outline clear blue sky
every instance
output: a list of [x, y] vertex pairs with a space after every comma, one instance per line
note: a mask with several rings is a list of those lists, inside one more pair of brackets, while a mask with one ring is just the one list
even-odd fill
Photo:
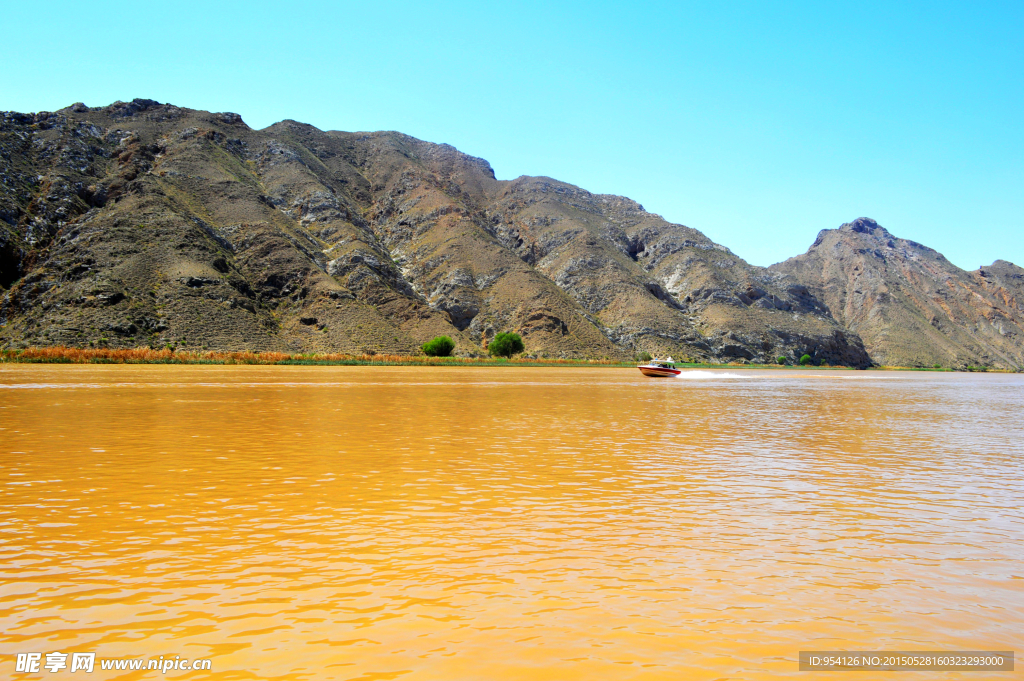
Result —
[[545, 174], [597, 192], [627, 195], [668, 219], [699, 229], [756, 265], [767, 265], [806, 250], [818, 232], [861, 216], [873, 217], [895, 234], [930, 245], [967, 270], [1003, 257], [1024, 266], [1024, 3], [814, 3], [400, 2], [218, 2], [89, 2], [3, 3], [4, 66], [0, 71], [0, 110], [50, 111], [81, 100], [92, 107], [142, 97], [199, 109], [237, 112], [256, 129], [289, 117], [324, 129], [400, 131], [487, 158], [501, 179]]

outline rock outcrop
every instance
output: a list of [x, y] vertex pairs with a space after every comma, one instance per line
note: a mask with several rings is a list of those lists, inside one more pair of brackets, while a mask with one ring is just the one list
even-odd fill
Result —
[[939, 253], [916, 242], [898, 238], [869, 218], [860, 218], [835, 230], [823, 230], [808, 252], [773, 266], [769, 270], [797, 280], [830, 309], [834, 318], [848, 330], [859, 335], [874, 361], [884, 365], [962, 367], [973, 365], [1013, 369], [1024, 366], [1024, 270], [1003, 260], [973, 272], [960, 270]]

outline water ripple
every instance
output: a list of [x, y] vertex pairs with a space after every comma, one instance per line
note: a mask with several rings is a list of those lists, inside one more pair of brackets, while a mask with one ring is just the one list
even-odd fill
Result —
[[766, 678], [795, 673], [799, 649], [1012, 649], [1023, 623], [1022, 514], [1024, 381], [1015, 376], [814, 372], [691, 372], [692, 380], [648, 380], [627, 369], [229, 367], [39, 367], [0, 370], [0, 500], [0, 652], [97, 651], [101, 657], [177, 655], [214, 658], [213, 678], [366, 679]]

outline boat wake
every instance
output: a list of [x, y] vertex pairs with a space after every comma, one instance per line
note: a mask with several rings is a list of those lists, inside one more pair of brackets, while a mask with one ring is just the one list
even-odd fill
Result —
[[704, 380], [728, 378], [728, 379], [745, 378], [741, 375], [732, 373], [719, 373], [710, 371], [698, 370], [689, 371], [685, 370], [675, 377], [679, 379], [698, 380]]

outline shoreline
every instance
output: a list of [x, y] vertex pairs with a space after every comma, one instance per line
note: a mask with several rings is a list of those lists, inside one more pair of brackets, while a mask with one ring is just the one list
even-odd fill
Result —
[[[139, 364], [304, 366], [502, 366], [525, 367], [590, 367], [631, 368], [637, 366], [637, 361], [620, 361], [605, 359], [574, 359], [554, 358], [432, 357], [421, 355], [322, 353], [298, 353], [238, 351], [234, 352], [140, 348], [128, 349], [102, 348], [74, 348], [58, 347], [0, 351], [0, 364]], [[680, 368], [713, 369], [886, 371], [908, 371], [998, 373], [1017, 373], [1009, 370], [980, 368], [956, 369], [952, 368], [877, 366], [860, 369], [845, 366], [785, 365], [771, 364], [674, 362]]]

